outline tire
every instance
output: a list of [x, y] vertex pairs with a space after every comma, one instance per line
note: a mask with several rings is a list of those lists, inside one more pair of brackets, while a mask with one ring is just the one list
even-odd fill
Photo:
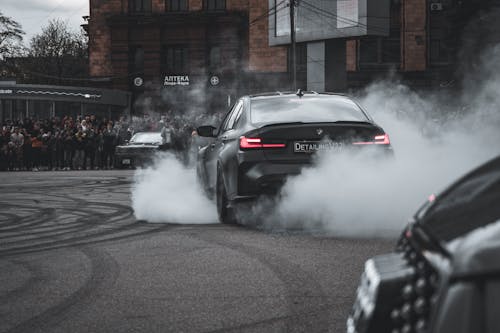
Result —
[[219, 220], [222, 224], [235, 224], [236, 221], [233, 210], [228, 206], [229, 202], [228, 201], [226, 189], [224, 183], [222, 176], [219, 171], [217, 176], [216, 191], [216, 203]]

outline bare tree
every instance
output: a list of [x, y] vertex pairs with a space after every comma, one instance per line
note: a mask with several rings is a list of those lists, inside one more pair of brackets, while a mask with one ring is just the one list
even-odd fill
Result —
[[70, 30], [65, 22], [58, 19], [49, 21], [49, 25], [43, 28], [41, 33], [32, 37], [28, 51], [28, 55], [31, 65], [29, 69], [31, 75], [38, 78], [34, 81], [61, 84], [76, 79], [86, 77], [88, 72], [88, 39], [83, 31], [78, 32], [74, 32]]
[[0, 10], [0, 61], [6, 57], [13, 56], [17, 54], [22, 48], [21, 42], [25, 33], [22, 29], [21, 25], [17, 22], [9, 17], [5, 16]]

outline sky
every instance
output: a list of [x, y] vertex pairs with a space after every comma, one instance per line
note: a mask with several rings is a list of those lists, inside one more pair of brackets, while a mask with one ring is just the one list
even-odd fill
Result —
[[49, 20], [54, 19], [61, 19], [67, 23], [69, 28], [75, 31], [79, 30], [84, 21], [82, 17], [89, 14], [89, 0], [0, 0], [0, 11], [6, 16], [10, 17], [22, 25], [22, 28], [26, 34], [23, 39], [24, 43], [28, 46], [30, 38], [40, 33], [43, 27], [47, 26]]

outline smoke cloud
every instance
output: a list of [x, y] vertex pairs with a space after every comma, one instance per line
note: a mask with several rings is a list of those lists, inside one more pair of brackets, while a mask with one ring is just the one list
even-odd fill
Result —
[[167, 153], [159, 155], [154, 166], [150, 168], [137, 170], [135, 174], [134, 185], [132, 192], [132, 206], [137, 219], [155, 223], [205, 224], [218, 222], [214, 204], [204, 195], [198, 184], [194, 169], [185, 167], [173, 154]]
[[[270, 200], [266, 199], [238, 213], [243, 223], [254, 224], [258, 220], [263, 228], [270, 231], [295, 230], [345, 237], [392, 237], [397, 235], [419, 206], [433, 193], [438, 193], [461, 175], [500, 153], [500, 45], [490, 45], [486, 52], [475, 60], [473, 69], [463, 73], [461, 81], [447, 83], [440, 89], [425, 92], [413, 90], [393, 77], [375, 83], [356, 93], [356, 98], [390, 136], [395, 153], [392, 159], [375, 158], [372, 154], [359, 152], [325, 153], [318, 156], [312, 166], [305, 168], [301, 174], [288, 179], [278, 199]], [[214, 203], [205, 198], [197, 183], [194, 169], [186, 168], [171, 155], [164, 155], [153, 168], [137, 171], [132, 198], [136, 217], [153, 222], [192, 223], [211, 223], [217, 221]]]
[[377, 123], [389, 133], [396, 157], [388, 160], [375, 159], [369, 154], [347, 152], [343, 154], [324, 154], [319, 156], [314, 166], [304, 170], [300, 176], [290, 178], [283, 189], [282, 196], [274, 215], [263, 224], [266, 229], [298, 228], [341, 236], [355, 237], [396, 236], [412, 215], [430, 194], [439, 192], [451, 182], [472, 168], [500, 154], [500, 67], [500, 44], [484, 54], [481, 73], [488, 72], [482, 76], [470, 75], [469, 79], [474, 80], [475, 86], [467, 84], [468, 89], [459, 96], [451, 96], [446, 92], [418, 93], [395, 81], [384, 81], [373, 84], [358, 96], [358, 100], [374, 117]]

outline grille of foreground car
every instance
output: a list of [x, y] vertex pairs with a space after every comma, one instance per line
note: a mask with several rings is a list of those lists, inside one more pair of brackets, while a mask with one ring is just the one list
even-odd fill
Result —
[[427, 332], [430, 310], [435, 298], [435, 292], [438, 282], [436, 273], [420, 254], [415, 251], [406, 239], [402, 239], [398, 246], [399, 252], [374, 257], [366, 262], [351, 315], [347, 322], [347, 332], [369, 333], [374, 332], [379, 333], [388, 332], [392, 333]]
[[406, 284], [401, 291], [402, 303], [391, 312], [391, 320], [394, 326], [399, 326], [401, 332], [415, 332], [420, 333], [427, 332], [431, 309], [436, 300], [436, 292], [439, 281], [437, 273], [429, 264], [420, 252], [416, 251], [410, 243], [407, 238], [403, 237], [399, 240], [398, 248], [403, 254], [406, 261], [415, 271], [415, 275], [413, 279]]

